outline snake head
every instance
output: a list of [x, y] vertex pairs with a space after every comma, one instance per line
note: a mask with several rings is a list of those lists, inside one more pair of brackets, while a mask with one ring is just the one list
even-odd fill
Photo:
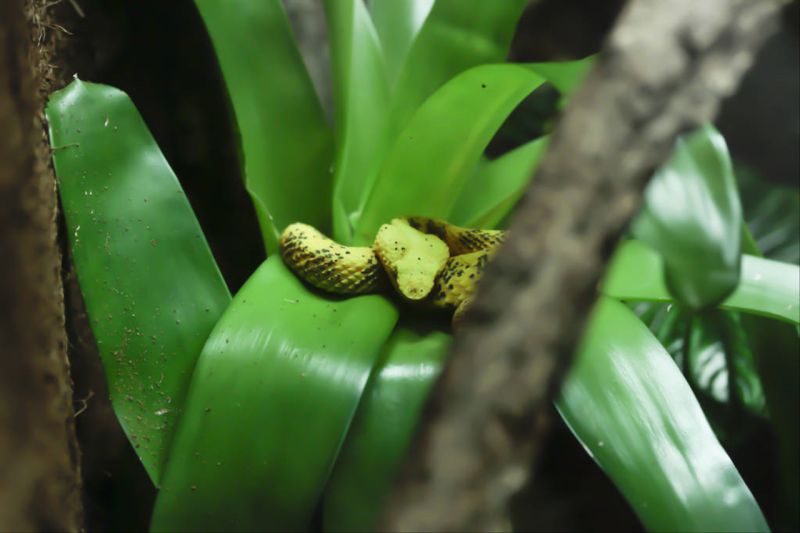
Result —
[[420, 300], [428, 296], [432, 289], [436, 278], [444, 268], [449, 257], [448, 246], [440, 239], [433, 235], [428, 235], [414, 228], [405, 219], [393, 219], [390, 224], [384, 224], [378, 231], [373, 247], [392, 283], [403, 296], [411, 300]]

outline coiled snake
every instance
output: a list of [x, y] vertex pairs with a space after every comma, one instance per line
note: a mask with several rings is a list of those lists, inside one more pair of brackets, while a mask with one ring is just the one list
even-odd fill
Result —
[[380, 228], [371, 247], [344, 246], [333, 241], [311, 226], [300, 223], [290, 224], [281, 235], [280, 248], [283, 260], [300, 278], [323, 291], [346, 295], [366, 294], [382, 290], [389, 283], [405, 299], [432, 307], [454, 309], [453, 322], [456, 326], [467, 307], [487, 263], [505, 236], [505, 231], [462, 228], [440, 220], [423, 217], [405, 217], [394, 219]]

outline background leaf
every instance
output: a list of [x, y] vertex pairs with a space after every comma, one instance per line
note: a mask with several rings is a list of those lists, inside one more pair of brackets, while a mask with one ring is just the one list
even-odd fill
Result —
[[247, 190], [253, 198], [268, 254], [278, 251], [278, 236], [285, 226], [301, 220], [324, 231], [330, 230], [332, 141], [322, 109], [295, 42], [280, 0], [240, 0], [234, 5], [216, 0], [195, 0], [211, 38], [229, 94], [240, 133]]
[[694, 390], [700, 395], [699, 399], [718, 437], [723, 440], [733, 437], [732, 432], [743, 434], [749, 429], [742, 422], [744, 415], [740, 412], [743, 406], [756, 416], [766, 416], [766, 408], [763, 388], [757, 371], [750, 343], [744, 331], [739, 313], [715, 309], [710, 309], [697, 315], [674, 304], [656, 304], [649, 302], [639, 302], [632, 306], [638, 316], [652, 331], [683, 371]]
[[556, 62], [532, 63], [526, 64], [527, 67], [546, 79], [562, 93], [565, 97], [569, 97], [578, 89], [594, 63], [596, 56], [593, 55], [579, 60]]
[[323, 511], [323, 520], [326, 531], [374, 531], [380, 511], [400, 469], [426, 399], [442, 368], [452, 341], [451, 335], [423, 320], [403, 319], [384, 347], [380, 360], [374, 370], [326, 490]]
[[666, 282], [671, 292], [679, 302], [693, 309], [699, 309], [719, 303], [736, 288], [739, 277], [740, 245], [742, 212], [730, 161], [724, 139], [712, 126], [707, 125], [689, 135], [679, 139], [671, 157], [657, 172], [645, 193], [645, 206], [633, 225], [633, 233], [641, 240], [658, 250], [664, 258]]
[[394, 133], [401, 131], [424, 101], [453, 77], [466, 70], [482, 64], [502, 62], [506, 58], [517, 23], [526, 4], [526, 0], [504, 0], [500, 2], [487, 2], [483, 0], [437, 0], [412, 46], [395, 88], [391, 122]]
[[524, 192], [533, 174], [535, 168], [543, 156], [549, 139], [548, 137], [542, 137], [525, 144], [492, 161], [481, 161], [464, 186], [454, 206], [449, 219], [452, 223], [468, 227], [485, 228], [494, 228], [508, 215]]
[[387, 70], [388, 81], [393, 85], [405, 61], [409, 49], [421, 27], [433, 7], [435, 0], [368, 0], [369, 10], [376, 29], [379, 35]]
[[185, 395], [197, 357], [216, 320], [230, 303], [230, 296], [199, 225], [177, 179], [128, 96], [115, 88], [75, 80], [67, 88], [52, 94], [46, 109], [54, 160], [73, 261], [104, 368], [114, 411], [154, 484], [158, 486], [177, 418], [183, 409]]
[[758, 247], [766, 258], [800, 265], [800, 193], [797, 188], [793, 189], [772, 185], [762, 180], [752, 171], [744, 167], [736, 166], [735, 170], [744, 209], [745, 219]]
[[791, 531], [797, 529], [800, 524], [800, 418], [798, 411], [800, 407], [800, 343], [797, 326], [784, 323], [753, 315], [744, 315], [742, 321], [747, 335], [753, 346], [758, 370], [763, 384], [770, 417], [778, 442], [781, 488], [778, 498], [781, 505], [776, 529]]
[[[800, 526], [800, 410], [800, 350], [798, 327], [773, 321], [764, 317], [744, 315], [742, 319], [743, 331], [753, 349], [758, 370], [763, 382], [771, 421], [778, 441], [781, 488], [779, 492], [779, 508], [776, 529], [797, 530]], [[735, 167], [742, 198], [746, 220], [759, 254], [763, 251], [766, 257], [798, 265], [800, 261], [800, 195], [797, 190], [773, 185], [761, 179], [752, 171], [743, 167]]]
[[767, 531], [768, 527], [759, 508], [730, 459], [717, 440], [691, 390], [667, 352], [630, 310], [618, 302], [604, 297], [597, 304], [573, 365], [564, 383], [557, 405], [564, 419], [598, 464], [611, 478], [628, 500], [647, 529], [659, 531]]
[[543, 79], [522, 67], [508, 64], [476, 67], [456, 77], [425, 102], [391, 148], [364, 208], [356, 230], [356, 243], [371, 243], [379, 226], [396, 216], [418, 215], [436, 217], [447, 217], [456, 201], [458, 195], [491, 138], [511, 111], [525, 96], [542, 83]]
[[[741, 278], [738, 288], [720, 306], [724, 308], [762, 315], [798, 324], [800, 320], [800, 270], [797, 266], [748, 255], [743, 255]], [[601, 289], [604, 294], [625, 301], [645, 301], [668, 302], [674, 301], [664, 282], [662, 259], [658, 253], [638, 241], [633, 240], [622, 243], [615, 253], [606, 271]]]
[[302, 530], [308, 527], [371, 370], [395, 324], [397, 312], [391, 302], [378, 295], [336, 299], [310, 291], [277, 257], [269, 258], [246, 283], [212, 331], [198, 362], [157, 501], [152, 526], [153, 530], [223, 530]]
[[371, 20], [362, 0], [328, 0], [324, 4], [328, 22], [332, 53], [337, 141], [333, 197], [334, 239], [342, 243], [350, 242], [352, 235], [352, 223], [360, 204], [364, 191], [369, 189], [382, 157], [386, 150], [386, 109], [389, 104], [389, 93], [382, 52]]

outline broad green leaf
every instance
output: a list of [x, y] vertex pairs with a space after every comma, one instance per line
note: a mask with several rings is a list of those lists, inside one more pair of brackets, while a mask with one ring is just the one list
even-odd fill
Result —
[[278, 238], [285, 225], [301, 220], [326, 232], [330, 228], [332, 140], [322, 109], [295, 42], [280, 0], [239, 0], [233, 4], [217, 0], [195, 0], [211, 38], [229, 94], [240, 134], [247, 190], [253, 198], [268, 254], [278, 251]]
[[487, 228], [495, 227], [513, 208], [526, 189], [536, 167], [544, 154], [549, 138], [543, 137], [527, 143], [494, 160], [479, 163], [462, 190], [448, 219], [454, 223], [468, 227]]
[[[796, 324], [800, 323], [800, 270], [797, 266], [748, 255], [742, 255], [741, 278], [736, 291], [720, 304], [722, 308], [752, 313], [775, 318]], [[624, 301], [646, 301], [669, 302], [674, 301], [664, 282], [662, 258], [657, 252], [637, 241], [627, 241], [620, 245], [607, 269], [601, 289], [604, 294]]]
[[410, 47], [421, 27], [431, 10], [435, 0], [368, 0], [369, 10], [376, 29], [379, 35], [386, 64], [388, 79], [392, 85], [395, 81], [404, 62]]
[[526, 64], [527, 67], [546, 79], [562, 93], [566, 97], [571, 96], [579, 87], [588, 73], [589, 69], [593, 66], [596, 56], [590, 56], [580, 60], [557, 62], [535, 63]]
[[658, 531], [767, 531], [768, 527], [756, 502], [730, 459], [714, 435], [694, 395], [675, 364], [659, 342], [626, 306], [604, 297], [596, 306], [572, 367], [563, 385], [557, 407], [571, 429], [597, 463], [609, 476], [627, 499], [648, 530]]
[[735, 169], [746, 220], [751, 233], [759, 248], [767, 258], [795, 264], [800, 263], [800, 193], [797, 188], [790, 188], [772, 185], [760, 179], [751, 171], [742, 167], [736, 167]]
[[115, 88], [75, 80], [66, 88], [51, 95], [47, 111], [53, 155], [72, 258], [105, 371], [113, 409], [155, 486], [159, 483], [177, 419], [183, 409], [186, 392], [197, 357], [215, 322], [230, 302], [230, 296], [199, 225], [177, 179], [129, 97]]
[[368, 197], [356, 230], [356, 242], [363, 243], [371, 242], [379, 225], [397, 216], [416, 215], [446, 218], [487, 144], [507, 116], [522, 99], [543, 82], [542, 78], [523, 67], [507, 64], [478, 66], [463, 73], [445, 85], [423, 104], [400, 135], [387, 155], [373, 188]]
[[393, 304], [380, 295], [338, 299], [328, 298], [310, 290], [276, 257], [271, 257], [253, 274], [218, 322], [203, 349], [194, 374], [157, 501], [152, 524], [153, 530], [227, 530], [304, 530], [308, 526], [372, 368], [394, 326], [398, 314]]
[[504, 0], [500, 2], [488, 2], [484, 0], [437, 0], [412, 45], [395, 87], [392, 114], [393, 131], [399, 132], [411, 118], [418, 107], [448, 81], [464, 71], [482, 64], [502, 62], [506, 57], [519, 19], [526, 4], [526, 0]]
[[386, 124], [389, 95], [383, 57], [375, 30], [362, 0], [326, 0], [324, 5], [327, 17], [332, 53], [337, 143], [333, 195], [334, 237], [338, 242], [350, 243], [352, 232], [351, 222], [359, 206], [363, 191], [369, 188], [380, 161], [386, 149]]
[[420, 414], [432, 386], [441, 372], [452, 338], [450, 334], [433, 328], [424, 321], [403, 320], [385, 346], [381, 358], [372, 375], [326, 490], [323, 509], [325, 531], [373, 531], [384, 501], [390, 492], [416, 428]]
[[678, 140], [672, 156], [657, 172], [645, 194], [645, 206], [633, 225], [633, 231], [636, 237], [658, 250], [664, 256], [666, 284], [679, 302], [695, 310], [716, 305], [736, 288], [739, 278], [742, 211], [727, 149], [723, 137], [711, 126], [704, 126], [695, 132]]

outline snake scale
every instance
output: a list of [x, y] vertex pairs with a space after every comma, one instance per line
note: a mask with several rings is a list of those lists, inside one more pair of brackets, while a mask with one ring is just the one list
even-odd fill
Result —
[[371, 247], [346, 246], [335, 242], [313, 227], [302, 223], [295, 223], [288, 226], [281, 235], [280, 248], [282, 259], [299, 277], [320, 290], [341, 295], [356, 295], [382, 291], [389, 284], [407, 300], [431, 307], [454, 309], [453, 322], [455, 326], [466, 309], [487, 263], [505, 236], [505, 231], [464, 228], [436, 219], [424, 217], [405, 217], [394, 219], [380, 228]]

